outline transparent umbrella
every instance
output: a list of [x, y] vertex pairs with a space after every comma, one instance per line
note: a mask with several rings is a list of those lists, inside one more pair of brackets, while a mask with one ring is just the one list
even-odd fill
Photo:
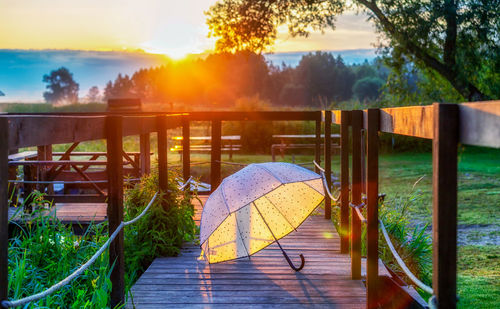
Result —
[[301, 263], [300, 267], [295, 267], [290, 259], [279, 243], [278, 240], [296, 229], [314, 210], [322, 201], [324, 197], [323, 185], [321, 176], [303, 167], [288, 163], [272, 163], [251, 164], [237, 172], [224, 179], [221, 184], [210, 196], [204, 206], [201, 219], [200, 240], [203, 254], [209, 263], [216, 263], [250, 256], [276, 241], [290, 266], [297, 271], [301, 270], [305, 263], [304, 257], [300, 253]]

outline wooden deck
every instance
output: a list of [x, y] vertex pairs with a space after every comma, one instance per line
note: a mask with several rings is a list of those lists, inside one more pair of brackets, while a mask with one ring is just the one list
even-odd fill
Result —
[[[305, 268], [300, 272], [292, 271], [275, 243], [249, 258], [215, 264], [209, 264], [200, 259], [200, 247], [192, 244], [186, 246], [178, 257], [157, 258], [136, 283], [132, 289], [126, 308], [180, 308], [184, 307], [195, 308], [277, 308], [313, 307], [342, 308], [366, 308], [366, 289], [360, 280], [350, 280], [350, 259], [348, 255], [340, 254], [340, 241], [332, 222], [323, 218], [319, 212], [305, 221], [297, 230], [280, 241], [282, 245], [296, 263], [300, 262], [298, 254], [302, 253], [306, 260]], [[199, 220], [200, 204], [194, 220]]]
[[[107, 217], [107, 203], [56, 203], [56, 207], [52, 207], [50, 211], [55, 211], [57, 218], [64, 223], [81, 224], [85, 225], [95, 221], [96, 223], [105, 221]], [[9, 220], [13, 220], [18, 221], [23, 220], [19, 217], [23, 214], [23, 210], [15, 207], [9, 207], [8, 216]]]

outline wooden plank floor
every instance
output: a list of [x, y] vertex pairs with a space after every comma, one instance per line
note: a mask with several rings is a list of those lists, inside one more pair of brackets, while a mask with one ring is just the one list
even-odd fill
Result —
[[[107, 218], [107, 203], [57, 203], [55, 207], [52, 207], [50, 211], [56, 211], [56, 217], [64, 223], [71, 223], [88, 224], [91, 222], [104, 222]], [[23, 210], [18, 208], [9, 207], [9, 220], [20, 221], [24, 219], [19, 217], [23, 214]]]
[[[331, 220], [325, 220], [320, 212], [305, 221], [297, 230], [280, 241], [282, 245], [296, 263], [300, 261], [298, 254], [302, 253], [306, 260], [305, 268], [300, 272], [292, 271], [275, 243], [251, 257], [217, 264], [210, 264], [198, 259], [201, 253], [199, 246], [187, 245], [178, 257], [157, 258], [136, 283], [132, 289], [126, 308], [293, 308], [297, 307], [332, 308], [366, 308], [366, 289], [360, 280], [350, 280], [350, 257], [339, 253], [340, 241]], [[198, 204], [195, 220], [199, 220], [201, 208]]]

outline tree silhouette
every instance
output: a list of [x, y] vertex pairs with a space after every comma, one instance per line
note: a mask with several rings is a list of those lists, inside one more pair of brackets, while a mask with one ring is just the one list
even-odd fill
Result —
[[46, 88], [49, 91], [45, 91], [43, 94], [45, 100], [50, 103], [76, 103], [78, 99], [79, 84], [75, 82], [73, 78], [73, 74], [65, 67], [62, 67], [58, 69], [50, 72], [50, 74], [43, 76], [43, 82], [47, 83]]
[[96, 102], [101, 102], [100, 90], [99, 89], [97, 86], [94, 86], [90, 88], [88, 93], [86, 97], [87, 102], [91, 103], [91, 102], [95, 103]]

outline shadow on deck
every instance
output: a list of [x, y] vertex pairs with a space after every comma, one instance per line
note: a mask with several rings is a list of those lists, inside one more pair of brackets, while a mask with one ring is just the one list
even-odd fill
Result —
[[[348, 255], [340, 254], [340, 239], [331, 221], [324, 219], [321, 209], [316, 214], [309, 217], [297, 230], [280, 241], [293, 260], [298, 261], [298, 254], [302, 252], [307, 262], [302, 272], [294, 272], [288, 265], [276, 243], [247, 258], [216, 264], [209, 264], [203, 260], [197, 260], [201, 252], [200, 247], [193, 244], [185, 246], [178, 257], [157, 258], [136, 283], [132, 289], [127, 308], [174, 308], [187, 307], [191, 308], [224, 307], [265, 308], [306, 306], [311, 307], [346, 308], [366, 308], [366, 290], [361, 280], [350, 280], [350, 259]], [[196, 219], [198, 224], [202, 205], [197, 205]]]

